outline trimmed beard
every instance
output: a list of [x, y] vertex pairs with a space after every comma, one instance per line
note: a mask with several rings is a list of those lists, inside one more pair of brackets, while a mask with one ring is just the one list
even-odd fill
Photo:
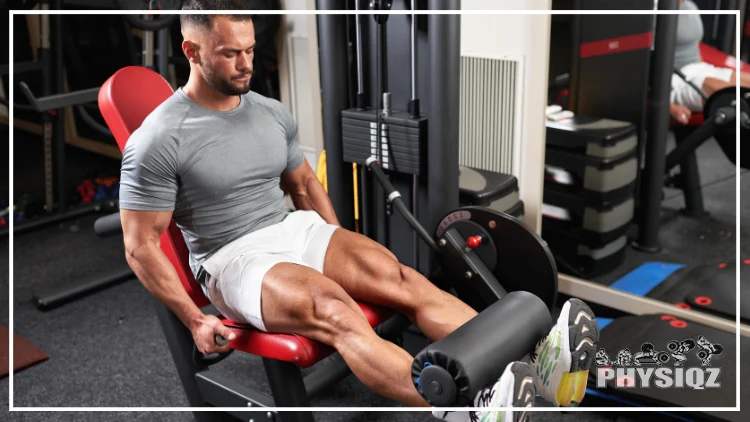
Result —
[[[238, 87], [232, 84], [231, 80], [222, 79], [215, 74], [211, 68], [205, 66], [204, 71], [204, 79], [208, 86], [225, 95], [231, 96], [247, 94], [250, 90], [250, 83], [252, 76], [252, 72], [249, 72], [251, 78], [246, 83], [248, 84], [244, 87]], [[244, 73], [238, 77], [246, 76], [248, 73]]]

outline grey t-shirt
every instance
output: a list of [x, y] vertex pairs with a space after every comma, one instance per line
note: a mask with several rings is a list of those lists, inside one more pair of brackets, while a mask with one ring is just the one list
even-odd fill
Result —
[[[675, 68], [681, 69], [685, 66], [692, 63], [700, 62], [701, 58], [699, 46], [704, 34], [703, 24], [700, 15], [694, 14], [683, 14], [678, 16], [678, 24], [675, 49]], [[686, 0], [680, 7], [681, 10], [698, 10], [698, 8], [691, 0]]]
[[189, 250], [191, 269], [196, 276], [201, 263], [224, 245], [249, 233], [283, 220], [289, 212], [280, 185], [280, 174], [296, 169], [303, 163], [304, 155], [299, 147], [297, 126], [291, 115], [281, 103], [252, 92], [243, 95], [238, 106], [228, 111], [216, 111], [200, 106], [179, 89], [151, 113], [129, 139], [123, 152], [120, 187], [120, 208], [130, 210], [173, 211], [173, 219], [182, 232]]

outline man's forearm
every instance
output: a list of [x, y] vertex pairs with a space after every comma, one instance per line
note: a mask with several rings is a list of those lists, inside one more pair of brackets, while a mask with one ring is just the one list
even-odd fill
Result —
[[327, 223], [340, 226], [328, 194], [318, 180], [314, 178], [310, 178], [306, 184], [305, 189], [292, 195], [292, 200], [297, 210], [315, 210]]
[[127, 260], [134, 272], [146, 289], [162, 303], [166, 305], [183, 323], [187, 327], [192, 330], [192, 326], [203, 314], [186, 292], [173, 266], [157, 244], [153, 242], [147, 242], [127, 254]]

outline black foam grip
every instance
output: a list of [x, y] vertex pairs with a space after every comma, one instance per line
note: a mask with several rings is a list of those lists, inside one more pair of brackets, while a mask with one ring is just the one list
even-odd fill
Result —
[[122, 229], [120, 217], [120, 213], [118, 212], [97, 219], [94, 224], [94, 229], [97, 234], [101, 237], [107, 237], [116, 235], [122, 233]]
[[[480, 390], [495, 383], [510, 362], [520, 360], [528, 353], [532, 351], [539, 339], [548, 332], [552, 325], [552, 318], [546, 305], [541, 299], [530, 293], [522, 291], [515, 291], [496, 302], [442, 340], [432, 343], [415, 356], [412, 366], [412, 377], [415, 387], [432, 406], [464, 406], [472, 403], [473, 399]], [[446, 372], [450, 375], [453, 385], [442, 374]], [[421, 383], [423, 375], [427, 377], [427, 382]], [[437, 371], [437, 366], [445, 371]], [[422, 372], [431, 367], [428, 372]]]

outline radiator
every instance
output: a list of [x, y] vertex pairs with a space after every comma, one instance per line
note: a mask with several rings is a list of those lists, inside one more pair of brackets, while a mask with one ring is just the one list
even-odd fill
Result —
[[520, 161], [521, 123], [523, 99], [522, 91], [523, 71], [523, 57], [504, 57], [496, 58], [465, 54], [461, 58], [460, 81], [459, 161], [461, 165], [492, 171], [518, 175]]

